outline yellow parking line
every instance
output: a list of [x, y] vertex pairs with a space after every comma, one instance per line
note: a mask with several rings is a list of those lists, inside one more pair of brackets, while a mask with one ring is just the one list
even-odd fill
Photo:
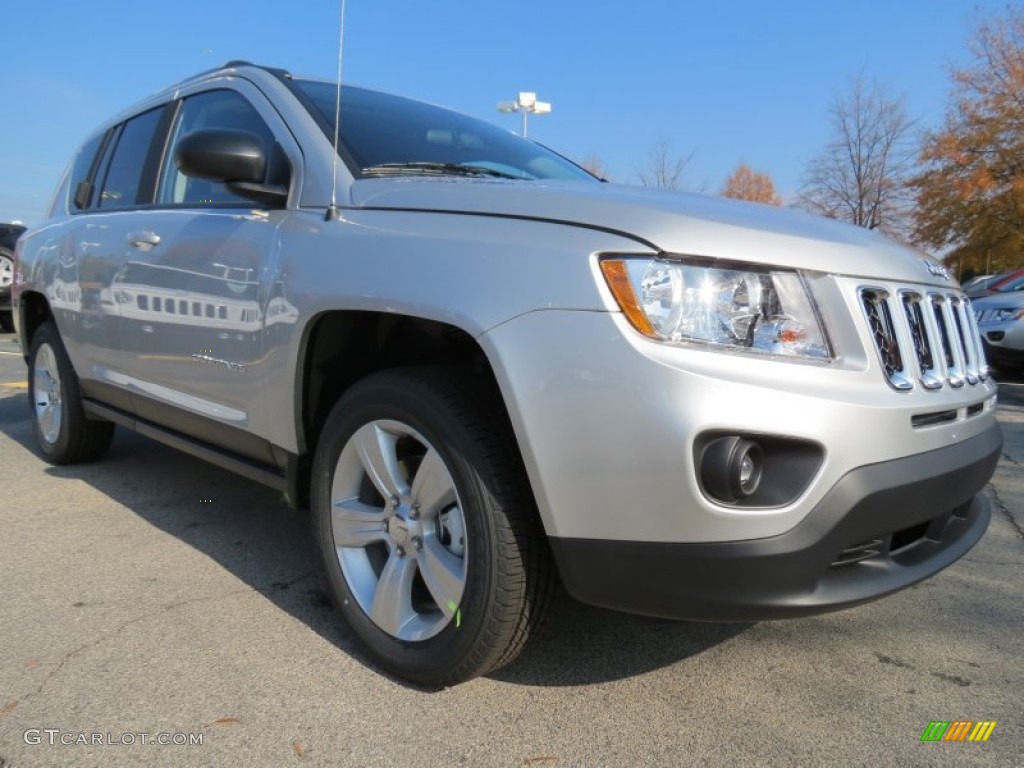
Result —
[[28, 389], [28, 381], [17, 381], [15, 382], [0, 382], [0, 387], [10, 388], [15, 389]]

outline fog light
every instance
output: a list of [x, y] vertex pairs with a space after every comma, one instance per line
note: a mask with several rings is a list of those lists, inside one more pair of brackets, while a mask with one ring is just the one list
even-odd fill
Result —
[[763, 453], [758, 443], [736, 436], [716, 438], [706, 446], [702, 454], [700, 465], [701, 480], [706, 492], [716, 500], [726, 503], [732, 503], [753, 495], [759, 487], [762, 475]]

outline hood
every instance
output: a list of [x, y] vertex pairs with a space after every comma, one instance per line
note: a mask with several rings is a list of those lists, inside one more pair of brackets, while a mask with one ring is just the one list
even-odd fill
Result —
[[954, 282], [941, 276], [944, 270], [919, 250], [898, 244], [875, 232], [794, 210], [710, 196], [669, 192], [605, 183], [494, 180], [456, 177], [431, 178], [407, 177], [357, 180], [351, 187], [352, 204], [357, 207], [474, 213], [540, 219], [619, 232], [648, 243], [663, 252], [761, 263], [861, 277], [948, 286]]

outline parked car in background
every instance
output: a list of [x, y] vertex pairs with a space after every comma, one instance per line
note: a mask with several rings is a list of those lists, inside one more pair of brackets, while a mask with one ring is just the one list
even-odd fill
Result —
[[969, 305], [943, 265], [866, 229], [766, 205], [605, 184], [562, 157], [492, 124], [412, 100], [352, 86], [341, 87], [339, 143], [334, 145], [338, 85], [236, 61], [159, 92], [102, 125], [71, 160], [45, 222], [19, 239], [15, 316], [29, 368], [29, 412], [39, 452], [55, 464], [96, 460], [109, 444], [116, 423], [283, 490], [294, 505], [309, 506], [325, 586], [354, 634], [383, 667], [418, 682], [451, 685], [514, 660], [545, 611], [556, 573], [573, 596], [596, 605], [663, 617], [742, 621], [809, 615], [861, 604], [928, 578], [966, 554], [984, 534], [992, 514], [984, 490], [1002, 450], [995, 395]]
[[981, 289], [990, 282], [997, 278], [997, 275], [979, 275], [971, 278], [961, 284], [961, 290], [962, 290], [969, 295], [972, 290]]
[[0, 223], [0, 331], [9, 332], [14, 330], [12, 314], [11, 296], [14, 277], [14, 250], [17, 239], [27, 230], [25, 226], [15, 223]]
[[1024, 290], [1000, 292], [990, 296], [974, 300], [972, 304], [985, 349], [987, 359], [996, 366], [1017, 367], [1024, 363]]
[[1000, 292], [1015, 291], [1024, 288], [1024, 268], [999, 274], [990, 278], [983, 284], [974, 287], [966, 291], [969, 298], [979, 298]]
[[1024, 291], [1024, 270], [1021, 270], [1010, 275], [1010, 276], [992, 284], [988, 291], [988, 296]]

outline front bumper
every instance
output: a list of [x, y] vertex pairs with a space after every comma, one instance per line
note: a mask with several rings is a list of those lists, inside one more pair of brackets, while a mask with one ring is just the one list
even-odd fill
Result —
[[983, 536], [990, 519], [989, 502], [980, 492], [991, 477], [1000, 454], [1002, 436], [995, 423], [984, 432], [958, 444], [912, 456], [859, 467], [843, 476], [796, 528], [785, 533], [757, 540], [698, 543], [641, 542], [552, 537], [550, 542], [567, 591], [581, 601], [613, 609], [671, 618], [698, 620], [758, 620], [815, 614], [857, 605], [907, 587], [938, 572], [965, 554]]
[[988, 338], [983, 335], [983, 344], [986, 357], [989, 362], [995, 366], [1004, 365], [1014, 366], [1024, 364], [1024, 349], [1006, 345], [1003, 343], [991, 343]]

